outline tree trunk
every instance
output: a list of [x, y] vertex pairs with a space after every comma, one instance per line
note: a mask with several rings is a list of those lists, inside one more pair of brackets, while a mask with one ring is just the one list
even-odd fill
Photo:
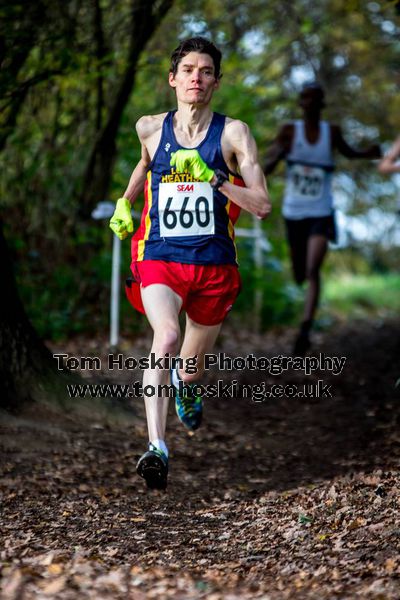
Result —
[[[26, 314], [19, 296], [11, 263], [11, 258], [3, 232], [2, 222], [0, 219], [0, 246], [2, 285], [2, 300], [3, 308], [0, 312], [0, 382], [1, 390], [0, 409], [17, 410], [24, 402], [61, 395], [61, 385], [65, 389], [66, 377], [57, 370], [57, 366], [50, 352], [37, 335]], [[97, 124], [102, 125], [90, 156], [84, 177], [82, 197], [82, 214], [89, 215], [94, 205], [105, 197], [109, 186], [116, 150], [115, 140], [123, 112], [133, 88], [137, 62], [144, 47], [159, 23], [172, 5], [174, 0], [131, 0], [131, 38], [127, 66], [113, 100], [108, 119], [105, 123], [100, 123], [100, 118], [102, 103], [102, 81], [98, 78], [98, 101]], [[0, 77], [0, 86], [8, 85], [7, 113], [3, 120], [4, 129], [0, 134], [0, 152], [4, 147], [8, 136], [15, 128], [17, 117], [29, 88], [55, 73], [61, 73], [65, 67], [61, 54], [56, 70], [34, 75], [31, 80], [14, 89], [14, 78], [4, 81]], [[27, 45], [12, 65], [15, 78], [28, 56], [31, 44]], [[97, 32], [97, 50], [99, 59], [104, 51], [100, 28]], [[0, 54], [8, 50], [0, 30]], [[98, 27], [101, 28], [101, 13], [96, 14]]]
[[3, 232], [3, 226], [0, 220], [0, 248], [1, 264], [0, 268], [2, 284], [2, 301], [3, 307], [0, 313], [0, 378], [2, 390], [0, 404], [0, 408], [11, 410], [16, 410], [25, 402], [34, 399], [39, 393], [41, 384], [56, 374], [56, 367], [55, 362], [50, 352], [40, 339], [29, 321], [19, 297], [11, 263], [11, 258]]
[[102, 114], [104, 103], [104, 96], [103, 85], [104, 85], [102, 72], [104, 67], [103, 63], [106, 53], [103, 28], [103, 22], [102, 9], [100, 4], [100, 0], [94, 0], [94, 32], [96, 51], [96, 57], [98, 73], [97, 78], [97, 103], [96, 126], [96, 131], [101, 130], [102, 124]]
[[123, 112], [133, 88], [135, 79], [137, 62], [146, 44], [151, 37], [156, 28], [173, 4], [173, 0], [148, 0], [144, 2], [140, 0], [132, 0], [131, 39], [127, 66], [116, 94], [107, 121], [98, 136], [90, 156], [84, 177], [79, 209], [81, 216], [88, 217], [97, 203], [106, 198], [111, 178], [112, 169], [116, 154], [116, 146], [115, 141]]

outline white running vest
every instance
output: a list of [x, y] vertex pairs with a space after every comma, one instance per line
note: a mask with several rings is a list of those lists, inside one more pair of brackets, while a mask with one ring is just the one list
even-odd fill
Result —
[[331, 186], [334, 164], [332, 159], [330, 126], [328, 122], [321, 120], [319, 138], [315, 144], [311, 144], [306, 140], [304, 120], [295, 120], [294, 125], [294, 136], [290, 153], [287, 156], [286, 182], [282, 213], [285, 218], [294, 219], [300, 219], [311, 217], [329, 216], [333, 209], [333, 202]]

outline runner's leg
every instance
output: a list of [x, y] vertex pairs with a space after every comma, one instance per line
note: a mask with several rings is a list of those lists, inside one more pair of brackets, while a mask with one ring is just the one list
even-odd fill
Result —
[[[171, 372], [171, 381], [175, 387], [176, 391], [175, 396], [175, 408], [179, 419], [184, 424], [186, 428], [193, 432], [201, 425], [203, 408], [202, 398], [191, 384], [195, 381], [199, 379], [204, 370], [204, 354], [210, 351], [214, 344], [221, 327], [221, 323], [209, 326], [202, 325], [194, 321], [187, 314], [186, 319], [186, 326], [184, 339], [180, 354], [183, 364], [183, 369], [173, 369]], [[186, 360], [194, 357], [198, 358], [196, 364], [197, 369], [195, 373], [186, 373]], [[186, 385], [182, 386], [180, 379]]]
[[[144, 393], [148, 430], [150, 443], [148, 451], [143, 454], [137, 464], [136, 469], [139, 475], [145, 479], [148, 488], [164, 490], [167, 486], [168, 468], [168, 451], [165, 441], [165, 436], [168, 406], [168, 395], [152, 395], [151, 390], [156, 389], [160, 385], [169, 385], [169, 369], [161, 368], [150, 368], [145, 371], [142, 384], [145, 391], [147, 385], [150, 393]], [[153, 329], [154, 334], [151, 352], [156, 360], [160, 358], [164, 360], [166, 353], [175, 356], [179, 346], [180, 332], [178, 317], [183, 300], [168, 286], [161, 284], [152, 284], [141, 289], [141, 294], [144, 308], [149, 321]]]
[[307, 247], [306, 270], [306, 274], [308, 285], [307, 289], [302, 323], [294, 345], [293, 354], [297, 356], [301, 356], [305, 354], [310, 346], [309, 334], [312, 326], [314, 316], [319, 302], [320, 290], [320, 269], [327, 251], [327, 238], [320, 234], [314, 234], [309, 237]]
[[286, 219], [285, 221], [288, 244], [289, 244], [291, 262], [293, 275], [296, 283], [300, 285], [305, 281], [306, 275], [307, 244], [308, 240], [307, 230], [307, 221], [303, 220], [290, 220]]
[[[142, 299], [146, 314], [154, 333], [151, 351], [156, 358], [164, 357], [168, 352], [173, 358], [178, 353], [180, 338], [179, 313], [182, 303], [182, 298], [166, 285], [160, 284], [153, 284], [141, 289]], [[161, 397], [144, 395], [149, 437], [150, 441], [157, 439], [164, 440], [168, 408], [168, 397]], [[143, 383], [143, 389], [147, 385], [155, 387], [169, 383], [169, 369], [148, 369], [144, 372]]]
[[183, 381], [189, 383], [199, 379], [204, 371], [204, 355], [212, 350], [223, 323], [210, 326], [198, 324], [186, 315], [186, 324], [185, 333], [180, 355], [183, 360], [194, 356], [198, 356], [197, 363], [197, 372], [194, 374], [185, 373], [184, 369], [179, 371], [179, 375]]
[[319, 302], [320, 290], [320, 270], [327, 252], [328, 244], [327, 238], [323, 235], [317, 234], [319, 235], [311, 235], [308, 241], [307, 252], [306, 271], [306, 275], [308, 283], [308, 287], [305, 304], [304, 313], [304, 321], [312, 321]]

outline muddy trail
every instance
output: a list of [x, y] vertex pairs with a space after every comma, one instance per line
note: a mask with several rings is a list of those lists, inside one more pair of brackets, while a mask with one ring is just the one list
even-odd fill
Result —
[[[210, 383], [220, 378], [227, 382], [288, 386], [298, 390], [321, 381], [319, 389], [326, 396], [268, 398], [258, 402], [248, 398], [207, 399], [203, 426], [191, 437], [177, 420], [171, 402], [168, 429], [170, 474], [167, 492], [148, 492], [135, 472], [135, 463], [146, 447], [146, 428], [141, 400], [131, 401], [131, 409], [117, 420], [99, 418], [95, 413], [91, 419], [36, 406], [17, 416], [1, 415], [1, 598], [19, 600], [34, 598], [85, 599], [206, 598], [210, 600], [269, 599], [400, 599], [400, 432], [400, 394], [395, 385], [400, 376], [400, 321], [340, 324], [330, 331], [315, 334], [313, 356], [347, 357], [342, 373], [335, 375], [326, 368], [305, 376], [304, 370], [291, 368], [277, 376], [260, 370], [210, 371], [206, 379]], [[215, 350], [233, 357], [250, 355], [271, 357], [286, 353], [292, 332], [282, 331], [256, 335], [227, 326]], [[139, 339], [127, 354], [146, 355], [148, 339]], [[62, 348], [71, 354], [87, 354], [87, 347]], [[113, 376], [127, 384], [127, 372]]]

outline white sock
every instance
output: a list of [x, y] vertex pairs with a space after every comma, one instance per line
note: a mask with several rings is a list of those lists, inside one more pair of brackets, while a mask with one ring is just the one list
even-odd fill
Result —
[[171, 382], [174, 387], [178, 389], [179, 389], [179, 382], [181, 381], [181, 377], [179, 375], [177, 368], [173, 368], [172, 370], [171, 368]]
[[158, 448], [161, 451], [165, 454], [168, 459], [168, 449], [166, 445], [164, 440], [156, 439], [151, 441], [151, 444]]

